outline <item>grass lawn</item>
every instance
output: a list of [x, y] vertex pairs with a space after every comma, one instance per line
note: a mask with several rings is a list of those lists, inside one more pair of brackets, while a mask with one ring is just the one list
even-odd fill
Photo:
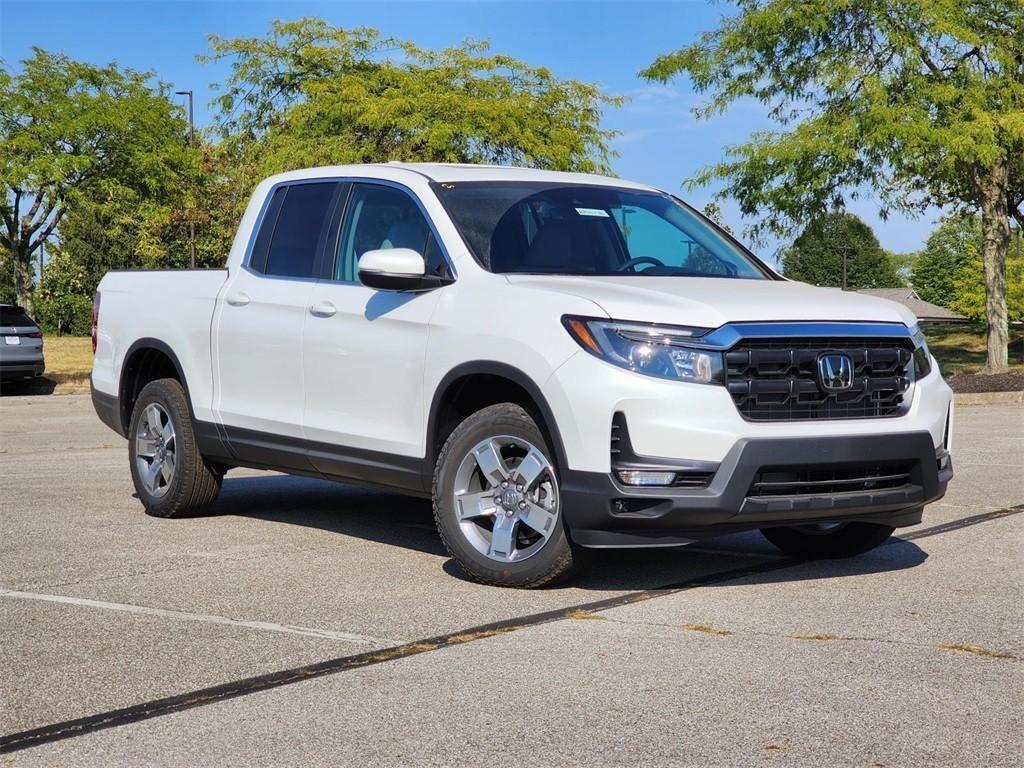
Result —
[[[948, 377], [958, 374], [978, 372], [984, 367], [986, 356], [985, 331], [981, 329], [974, 329], [969, 326], [926, 326], [924, 330], [930, 350], [939, 363], [943, 377]], [[1010, 329], [1010, 371], [1017, 373], [1024, 373], [1024, 360], [1021, 353], [1021, 341], [1024, 334], [1020, 329]]]
[[90, 337], [64, 336], [54, 336], [46, 335], [44, 339], [44, 352], [46, 367], [46, 374], [78, 375], [86, 376], [90, 373], [92, 365], [92, 354], [91, 341]]
[[45, 371], [42, 377], [22, 382], [4, 383], [4, 392], [12, 394], [75, 394], [88, 393], [90, 389], [89, 379], [92, 366], [92, 354], [91, 341], [89, 337], [45, 335], [43, 349], [45, 361]]

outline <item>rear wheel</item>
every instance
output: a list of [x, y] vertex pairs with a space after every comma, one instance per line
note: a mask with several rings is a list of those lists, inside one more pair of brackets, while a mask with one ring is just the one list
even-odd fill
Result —
[[834, 522], [785, 527], [777, 527], [761, 529], [762, 534], [774, 545], [788, 554], [803, 559], [835, 559], [856, 556], [877, 547], [888, 539], [895, 529], [890, 526], [861, 522]]
[[135, 403], [129, 429], [129, 455], [132, 478], [138, 495], [148, 514], [159, 517], [181, 517], [200, 512], [213, 503], [219, 493], [222, 475], [204, 461], [197, 447], [185, 394], [180, 382], [173, 379], [160, 379], [148, 383], [141, 391]]
[[468, 417], [455, 429], [440, 452], [435, 471], [433, 490], [434, 512], [438, 531], [452, 557], [477, 581], [498, 586], [531, 588], [548, 584], [568, 575], [576, 567], [578, 557], [567, 536], [563, 524], [558, 477], [550, 448], [535, 420], [521, 406], [507, 403], [489, 406]]

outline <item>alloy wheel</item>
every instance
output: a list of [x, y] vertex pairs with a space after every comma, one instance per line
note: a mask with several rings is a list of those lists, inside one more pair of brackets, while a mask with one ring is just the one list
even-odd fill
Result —
[[167, 410], [161, 404], [153, 402], [149, 404], [142, 413], [135, 438], [137, 471], [145, 488], [153, 497], [160, 497], [167, 493], [174, 477], [176, 465], [176, 439], [174, 425]]
[[524, 439], [508, 436], [496, 436], [484, 440], [475, 445], [461, 461], [455, 476], [454, 509], [465, 538], [479, 552], [492, 560], [505, 563], [522, 561], [537, 553], [557, 529], [560, 502], [558, 485], [553, 468], [543, 451]]

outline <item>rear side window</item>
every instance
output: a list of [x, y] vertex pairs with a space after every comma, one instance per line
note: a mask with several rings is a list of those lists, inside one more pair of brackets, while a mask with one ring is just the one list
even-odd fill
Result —
[[255, 241], [250, 259], [250, 267], [263, 273], [266, 267], [267, 258], [277, 219], [283, 202], [288, 191], [288, 187], [280, 187], [275, 191], [268, 204], [263, 216], [261, 225]]
[[36, 326], [35, 322], [26, 314], [22, 308], [15, 306], [2, 306], [0, 309], [0, 325], [7, 326]]
[[332, 212], [337, 201], [340, 184], [336, 182], [297, 184], [278, 189], [269, 203], [254, 246], [250, 264], [252, 268], [269, 276], [315, 278], [320, 276], [325, 243], [328, 238]]

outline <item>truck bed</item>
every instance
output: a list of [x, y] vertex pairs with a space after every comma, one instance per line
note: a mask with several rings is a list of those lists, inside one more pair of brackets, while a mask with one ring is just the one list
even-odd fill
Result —
[[117, 395], [122, 366], [131, 347], [142, 339], [157, 339], [173, 354], [187, 380], [196, 418], [211, 419], [212, 386], [211, 325], [216, 301], [228, 275], [228, 269], [196, 269], [192, 270], [138, 270], [109, 272], [98, 287], [101, 298], [96, 350], [92, 376], [93, 388], [109, 395]]

